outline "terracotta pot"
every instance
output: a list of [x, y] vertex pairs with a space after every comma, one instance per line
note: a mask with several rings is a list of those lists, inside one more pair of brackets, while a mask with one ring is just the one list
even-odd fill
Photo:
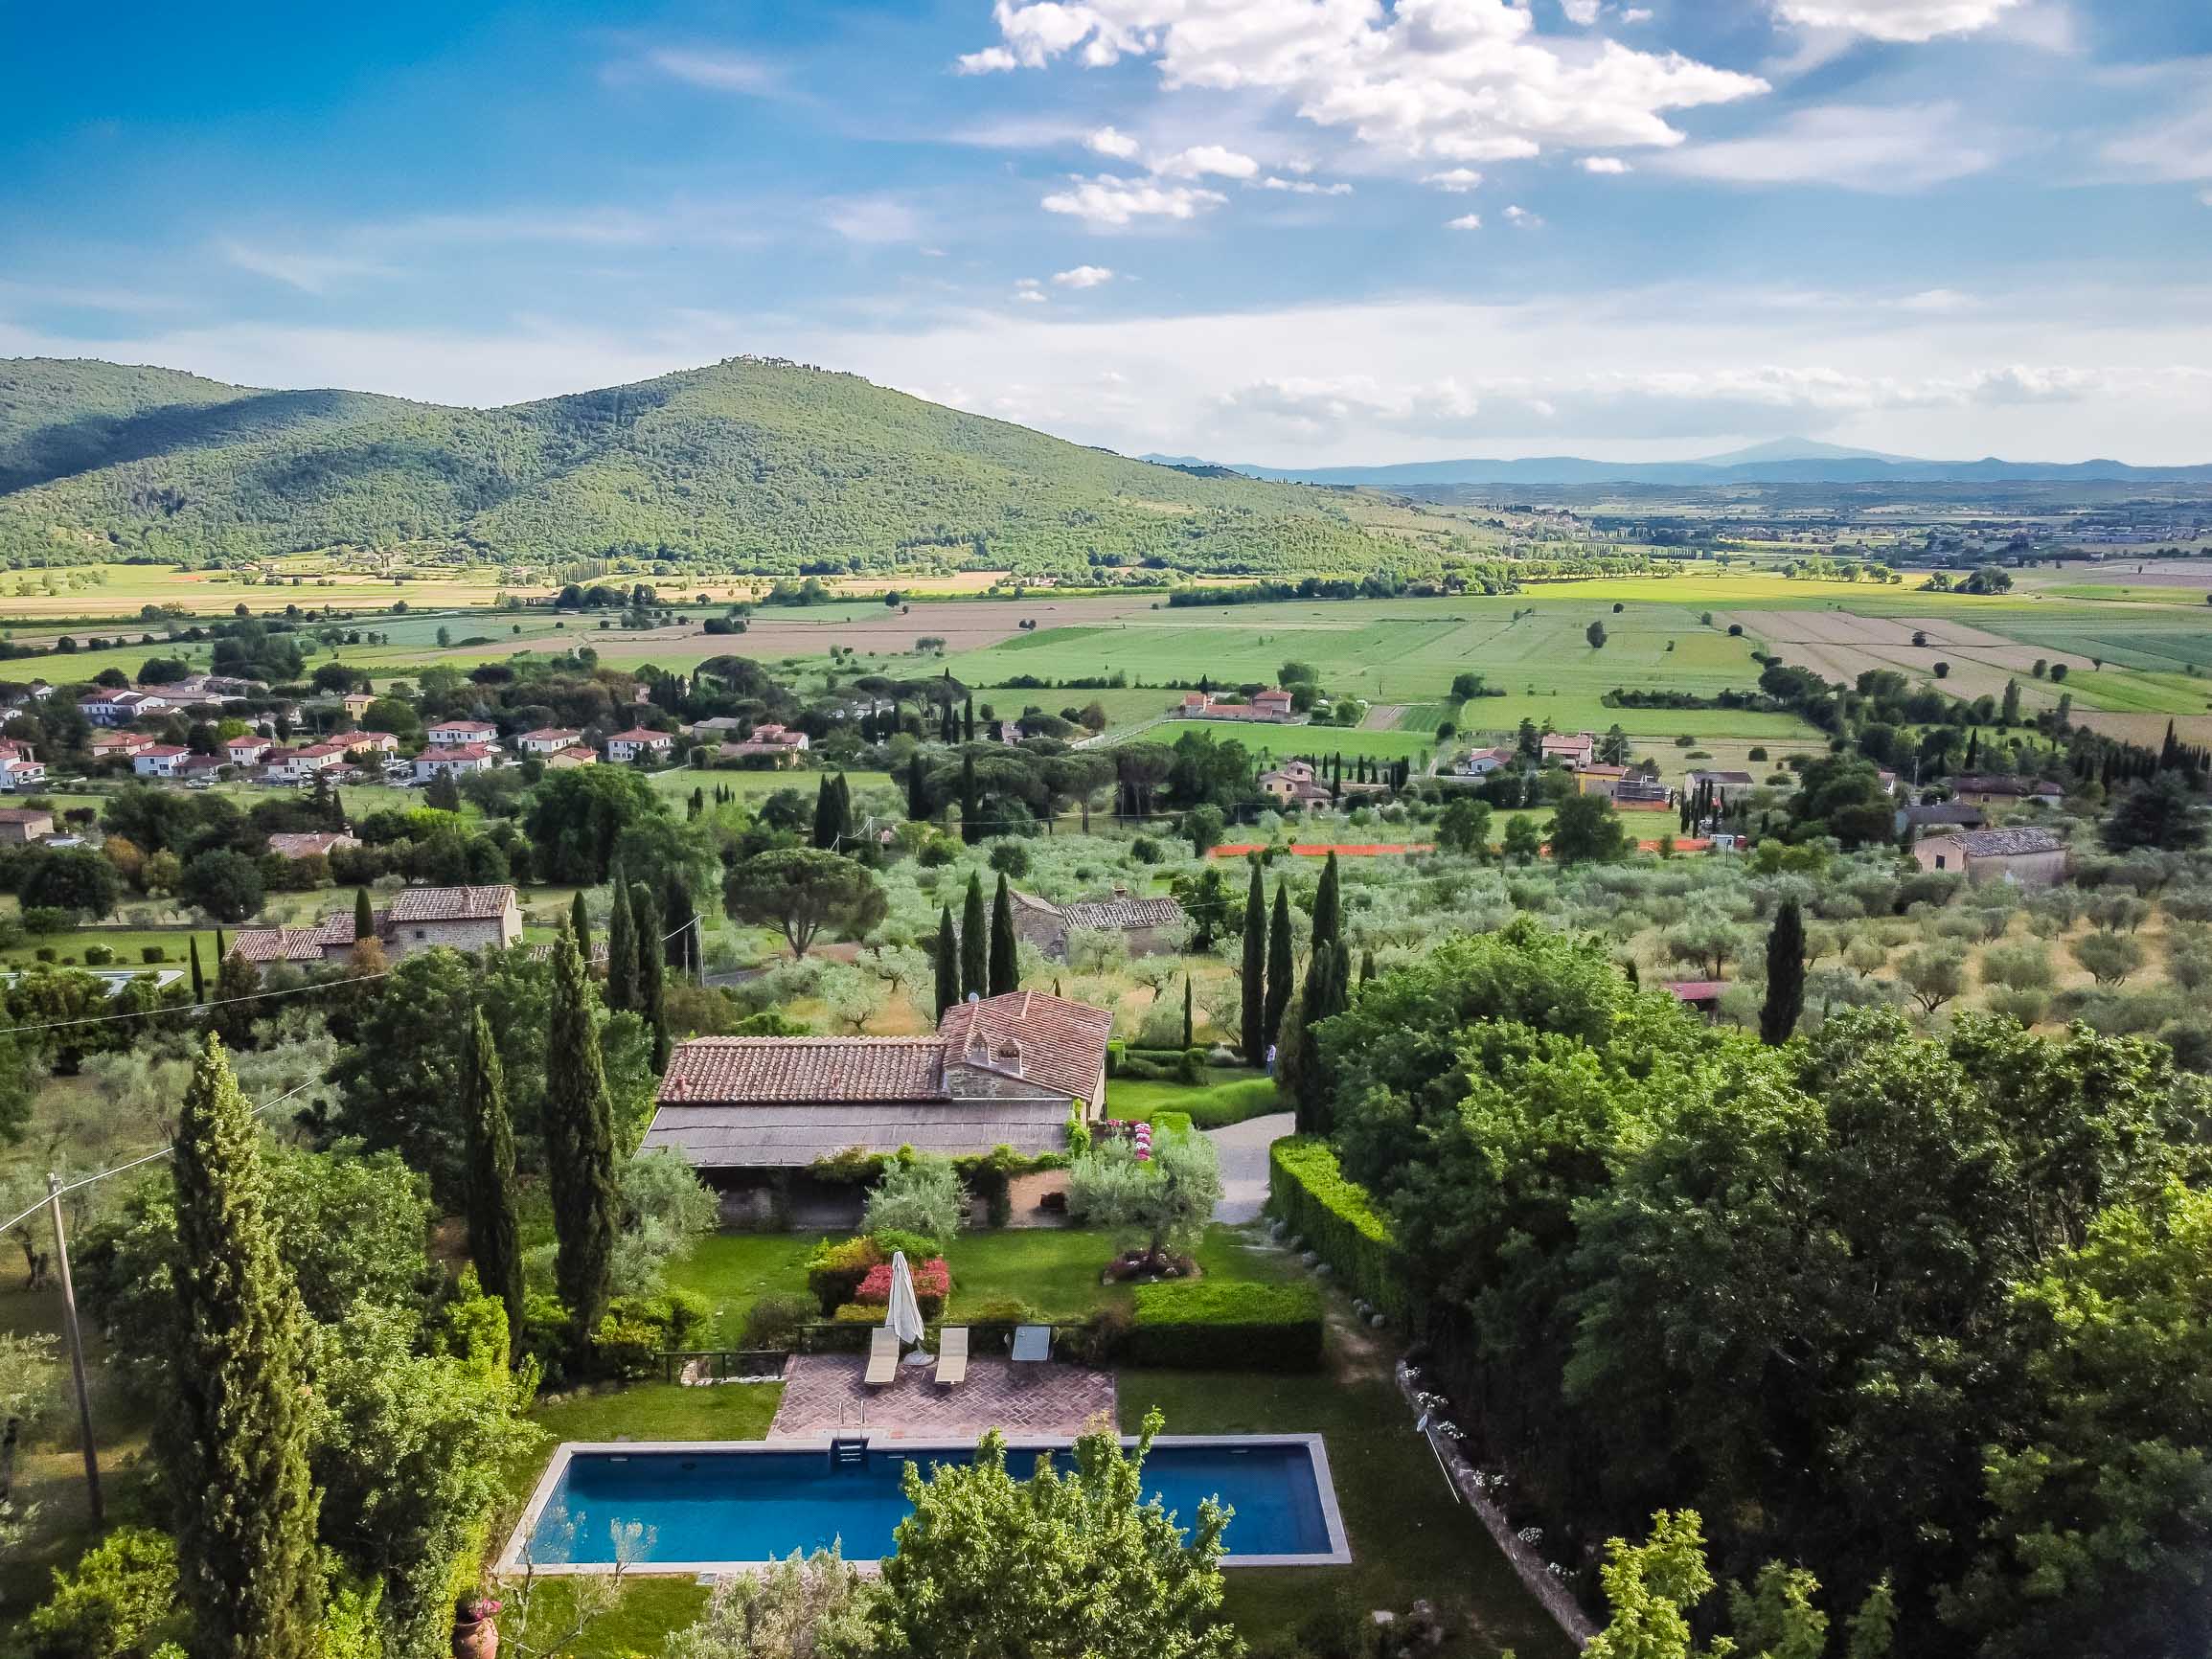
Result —
[[499, 1636], [494, 1619], [487, 1617], [475, 1619], [456, 1619], [452, 1640], [452, 1659], [495, 1659], [499, 1646]]

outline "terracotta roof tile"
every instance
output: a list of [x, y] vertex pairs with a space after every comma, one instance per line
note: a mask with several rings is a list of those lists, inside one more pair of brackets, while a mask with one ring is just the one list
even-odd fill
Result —
[[672, 1056], [657, 1097], [661, 1102], [787, 1103], [946, 1102], [943, 1041], [933, 1037], [701, 1037], [679, 1043]]
[[946, 1011], [938, 1033], [946, 1044], [947, 1057], [974, 1063], [972, 1038], [982, 1037], [980, 1063], [996, 1070], [1005, 1068], [996, 1057], [1008, 1043], [1019, 1048], [1021, 1075], [1063, 1096], [1091, 1100], [1098, 1089], [1112, 1021], [1110, 1011], [1037, 991], [1023, 990], [997, 997], [957, 1004]]
[[513, 886], [496, 886], [407, 888], [393, 894], [389, 915], [393, 924], [437, 921], [492, 920], [500, 916], [514, 897]]

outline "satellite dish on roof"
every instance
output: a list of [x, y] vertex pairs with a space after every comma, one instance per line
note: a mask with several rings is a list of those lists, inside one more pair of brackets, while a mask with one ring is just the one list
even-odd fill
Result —
[[980, 992], [971, 989], [967, 994], [964, 1000], [970, 1003], [975, 1003], [981, 1001]]

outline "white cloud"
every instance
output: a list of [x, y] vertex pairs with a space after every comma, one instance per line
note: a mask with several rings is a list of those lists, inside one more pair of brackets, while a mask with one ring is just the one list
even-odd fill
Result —
[[909, 205], [890, 196], [856, 197], [835, 204], [824, 221], [836, 233], [852, 242], [874, 245], [915, 240], [921, 228], [919, 216]]
[[1045, 195], [1040, 203], [1046, 211], [1080, 217], [1093, 229], [1121, 229], [1141, 218], [1189, 220], [1227, 200], [1225, 196], [1209, 189], [1102, 174], [1088, 178], [1076, 175], [1065, 189]]
[[1504, 210], [1504, 216], [1509, 222], [1523, 228], [1535, 228], [1542, 225], [1544, 221], [1539, 216], [1517, 205], [1509, 205]]
[[1056, 273], [1051, 280], [1057, 284], [1077, 289], [1085, 289], [1099, 286], [1112, 280], [1115, 274], [1110, 268], [1089, 264], [1081, 264], [1073, 268]]
[[1537, 34], [1531, 11], [1509, 0], [1400, 0], [1392, 9], [1359, 0], [1000, 0], [993, 10], [1002, 44], [961, 59], [962, 68], [1040, 67], [1073, 52], [1085, 65], [1104, 66], [1129, 56], [1154, 59], [1169, 88], [1272, 91], [1318, 125], [1348, 128], [1364, 143], [1391, 153], [1469, 162], [1528, 157], [1546, 148], [1669, 147], [1683, 142], [1663, 112], [1753, 97], [1768, 90], [1766, 80], [1672, 54], [1640, 53], [1613, 41], [1561, 40]]
[[960, 74], [980, 74], [1013, 70], [1018, 65], [1014, 54], [1001, 47], [990, 47], [957, 57], [956, 68]]
[[1216, 145], [1201, 145], [1187, 148], [1155, 162], [1152, 171], [1164, 176], [1192, 178], [1214, 175], [1242, 180], [1254, 177], [1259, 172], [1259, 164], [1250, 156]]
[[1137, 154], [1140, 147], [1136, 138], [1108, 125], [1097, 129], [1086, 136], [1085, 145], [1094, 152], [1118, 160], [1129, 160]]
[[1955, 102], [1917, 105], [1827, 105], [1801, 109], [1774, 128], [1742, 138], [1689, 146], [1657, 158], [1653, 166], [1679, 174], [1740, 184], [1823, 183], [1875, 193], [1907, 193], [1985, 170], [1996, 161], [1994, 140], [1970, 128]]
[[1035, 279], [1025, 279], [1017, 283], [1014, 298], [1019, 303], [1039, 304], [1048, 303], [1048, 297], [1039, 287]]
[[1480, 186], [1483, 181], [1483, 174], [1475, 170], [1460, 167], [1425, 175], [1421, 182], [1449, 193], [1458, 193], [1469, 192]]
[[1480, 215], [1470, 213], [1447, 221], [1447, 228], [1463, 231], [1471, 231], [1481, 228], [1482, 222]]
[[1779, 18], [1807, 28], [1863, 35], [1883, 41], [1919, 43], [1943, 35], [1973, 33], [1991, 25], [2020, 0], [1772, 0]]
[[1897, 302], [1900, 308], [1912, 312], [1928, 315], [1947, 315], [1971, 310], [1977, 304], [1973, 296], [1953, 289], [1938, 287], [1908, 294]]
[[662, 75], [702, 89], [751, 94], [766, 93], [775, 87], [775, 72], [756, 59], [730, 52], [663, 47], [645, 54], [645, 62]]
[[2103, 152], [2106, 159], [2132, 173], [2166, 181], [2187, 181], [2212, 177], [2212, 73], [2185, 84], [2183, 102], [2164, 114], [2107, 143]]
[[1258, 188], [1274, 192], [1281, 192], [1305, 195], [1340, 196], [1354, 193], [1354, 188], [1350, 183], [1339, 181], [1324, 183], [1306, 178], [1288, 179], [1269, 174], [1258, 181]]
[[232, 265], [318, 296], [353, 278], [389, 275], [389, 267], [364, 259], [338, 254], [258, 247], [231, 239], [218, 244], [218, 250]]
[[1585, 27], [1596, 22], [1601, 9], [1600, 0], [1561, 0], [1561, 10], [1569, 22]]
[[1618, 157], [1605, 156], [1589, 156], [1583, 159], [1580, 164], [1585, 172], [1599, 175], [1621, 175], [1632, 170], [1630, 164]]
[[1636, 7], [1628, 9], [1622, 11], [1621, 20], [1624, 24], [1634, 25], [1650, 21], [1653, 15], [1653, 11], [1647, 8]]

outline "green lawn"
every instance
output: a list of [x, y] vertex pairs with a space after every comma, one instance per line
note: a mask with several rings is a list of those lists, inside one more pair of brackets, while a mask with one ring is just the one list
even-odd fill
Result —
[[1208, 1069], [1205, 1083], [1199, 1085], [1125, 1078], [1109, 1080], [1106, 1110], [1111, 1118], [1149, 1123], [1159, 1111], [1187, 1112], [1197, 1128], [1215, 1128], [1284, 1109], [1275, 1086], [1260, 1073], [1246, 1068]]
[[1434, 1602], [1448, 1629], [1473, 1632], [1476, 1640], [1448, 1649], [1484, 1656], [1509, 1646], [1525, 1659], [1570, 1655], [1573, 1648], [1521, 1586], [1473, 1514], [1458, 1504], [1392, 1383], [1380, 1377], [1124, 1370], [1119, 1376], [1119, 1407], [1124, 1432], [1135, 1432], [1149, 1408], [1159, 1406], [1167, 1434], [1315, 1432], [1325, 1434], [1332, 1473], [1355, 1559], [1348, 1568], [1229, 1570], [1227, 1612], [1250, 1641], [1283, 1645], [1314, 1617], [1341, 1608], [1360, 1618], [1376, 1607], [1403, 1612], [1416, 1597]]

